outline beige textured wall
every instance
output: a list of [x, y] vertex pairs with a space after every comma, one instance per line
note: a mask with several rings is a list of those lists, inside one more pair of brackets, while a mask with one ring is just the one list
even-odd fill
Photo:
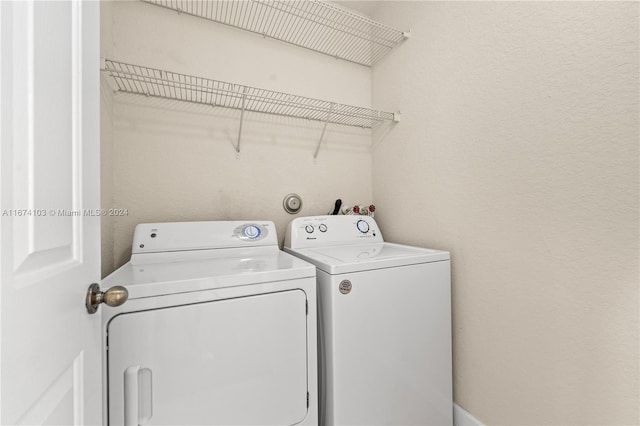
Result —
[[[100, 149], [101, 171], [100, 175], [101, 189], [101, 208], [107, 210], [113, 206], [113, 116], [113, 93], [106, 81], [105, 76], [101, 74], [100, 117]], [[114, 216], [101, 216], [101, 273], [103, 278], [113, 270], [114, 260]], [[112, 2], [102, 1], [100, 5], [101, 33], [101, 57], [111, 57], [113, 48], [112, 25]]]
[[[101, 208], [107, 210], [113, 206], [113, 147], [112, 143], [113, 139], [113, 113], [112, 94], [109, 90], [105, 90], [105, 85], [102, 85], [101, 92], [101, 118], [100, 123], [101, 127], [100, 131], [101, 135], [101, 150], [100, 154], [101, 162]], [[101, 216], [101, 272], [103, 277], [113, 270], [114, 258], [114, 235], [113, 231], [114, 221], [114, 217], [110, 216]]]
[[[240, 112], [165, 101], [115, 93], [113, 101], [113, 139], [109, 149], [113, 149], [113, 207], [129, 209], [129, 216], [112, 218], [112, 228], [103, 232], [103, 241], [113, 240], [113, 258], [109, 259], [109, 247], [103, 250], [104, 271], [110, 271], [128, 260], [133, 230], [139, 222], [185, 220], [266, 219], [275, 221], [280, 239], [284, 238], [285, 225], [294, 217], [283, 211], [282, 200], [287, 193], [296, 192], [303, 197], [302, 215], [324, 214], [331, 210], [336, 197], [350, 203], [370, 203], [372, 194], [371, 130], [329, 125], [318, 158], [314, 160], [313, 155], [322, 130], [322, 123], [249, 113], [245, 115], [240, 159], [235, 158], [235, 148]], [[113, 38], [112, 59], [226, 81], [354, 105], [371, 106], [371, 73], [370, 69], [238, 30], [139, 2], [112, 2], [110, 21], [103, 20]]]
[[454, 400], [486, 424], [639, 424], [639, 200], [638, 2], [381, 2], [373, 15], [388, 24], [412, 31], [412, 37], [373, 70], [373, 106], [402, 110], [402, 122], [392, 130], [374, 133], [373, 188], [378, 220], [388, 240], [451, 250], [453, 271]]

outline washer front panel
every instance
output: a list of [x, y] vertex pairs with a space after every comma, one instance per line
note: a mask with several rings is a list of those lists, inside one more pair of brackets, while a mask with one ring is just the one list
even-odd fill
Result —
[[107, 327], [108, 337], [109, 425], [134, 424], [280, 425], [300, 423], [307, 415], [308, 376], [306, 293], [299, 289], [137, 312], [122, 313], [111, 319]]
[[325, 425], [452, 425], [452, 385], [450, 287], [450, 261], [432, 263], [336, 275], [318, 271], [318, 302], [321, 307], [320, 325], [323, 344], [320, 357], [326, 359], [325, 378], [320, 382], [325, 384], [326, 406], [323, 416]]

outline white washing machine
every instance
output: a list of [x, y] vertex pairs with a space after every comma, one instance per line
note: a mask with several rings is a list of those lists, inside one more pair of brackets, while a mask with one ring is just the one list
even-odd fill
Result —
[[450, 257], [449, 252], [406, 246], [384, 242], [381, 232], [372, 217], [349, 215], [345, 216], [319, 216], [294, 219], [288, 226], [285, 242], [286, 251], [314, 264], [317, 268], [320, 351], [320, 423], [326, 425], [452, 425], [452, 369], [451, 346]]
[[317, 425], [317, 377], [316, 292], [315, 267], [278, 249], [275, 225], [271, 222], [253, 221], [248, 222], [198, 222], [139, 224], [135, 230], [131, 260], [102, 281], [104, 288], [121, 284], [129, 291], [129, 300], [117, 308], [103, 307], [105, 396], [105, 425]]

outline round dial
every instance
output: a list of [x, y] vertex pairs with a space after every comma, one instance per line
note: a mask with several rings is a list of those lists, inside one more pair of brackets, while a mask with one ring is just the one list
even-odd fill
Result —
[[315, 228], [311, 225], [306, 225], [305, 228], [306, 232], [309, 233], [313, 233], [314, 229]]
[[243, 228], [242, 232], [244, 236], [250, 239], [256, 239], [260, 237], [261, 233], [261, 231], [259, 227], [255, 225], [248, 225]]
[[362, 233], [366, 233], [370, 230], [369, 225], [366, 221], [362, 220], [359, 220], [357, 223], [357, 227], [360, 232]]
[[326, 232], [327, 230], [327, 226], [324, 224], [320, 224], [318, 228], [321, 232]]

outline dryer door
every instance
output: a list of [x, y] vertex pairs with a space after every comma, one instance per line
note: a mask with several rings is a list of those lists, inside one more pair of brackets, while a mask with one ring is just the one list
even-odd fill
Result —
[[307, 413], [307, 375], [306, 294], [301, 289], [118, 315], [108, 325], [109, 425], [149, 424], [200, 425], [290, 425], [303, 421]]

